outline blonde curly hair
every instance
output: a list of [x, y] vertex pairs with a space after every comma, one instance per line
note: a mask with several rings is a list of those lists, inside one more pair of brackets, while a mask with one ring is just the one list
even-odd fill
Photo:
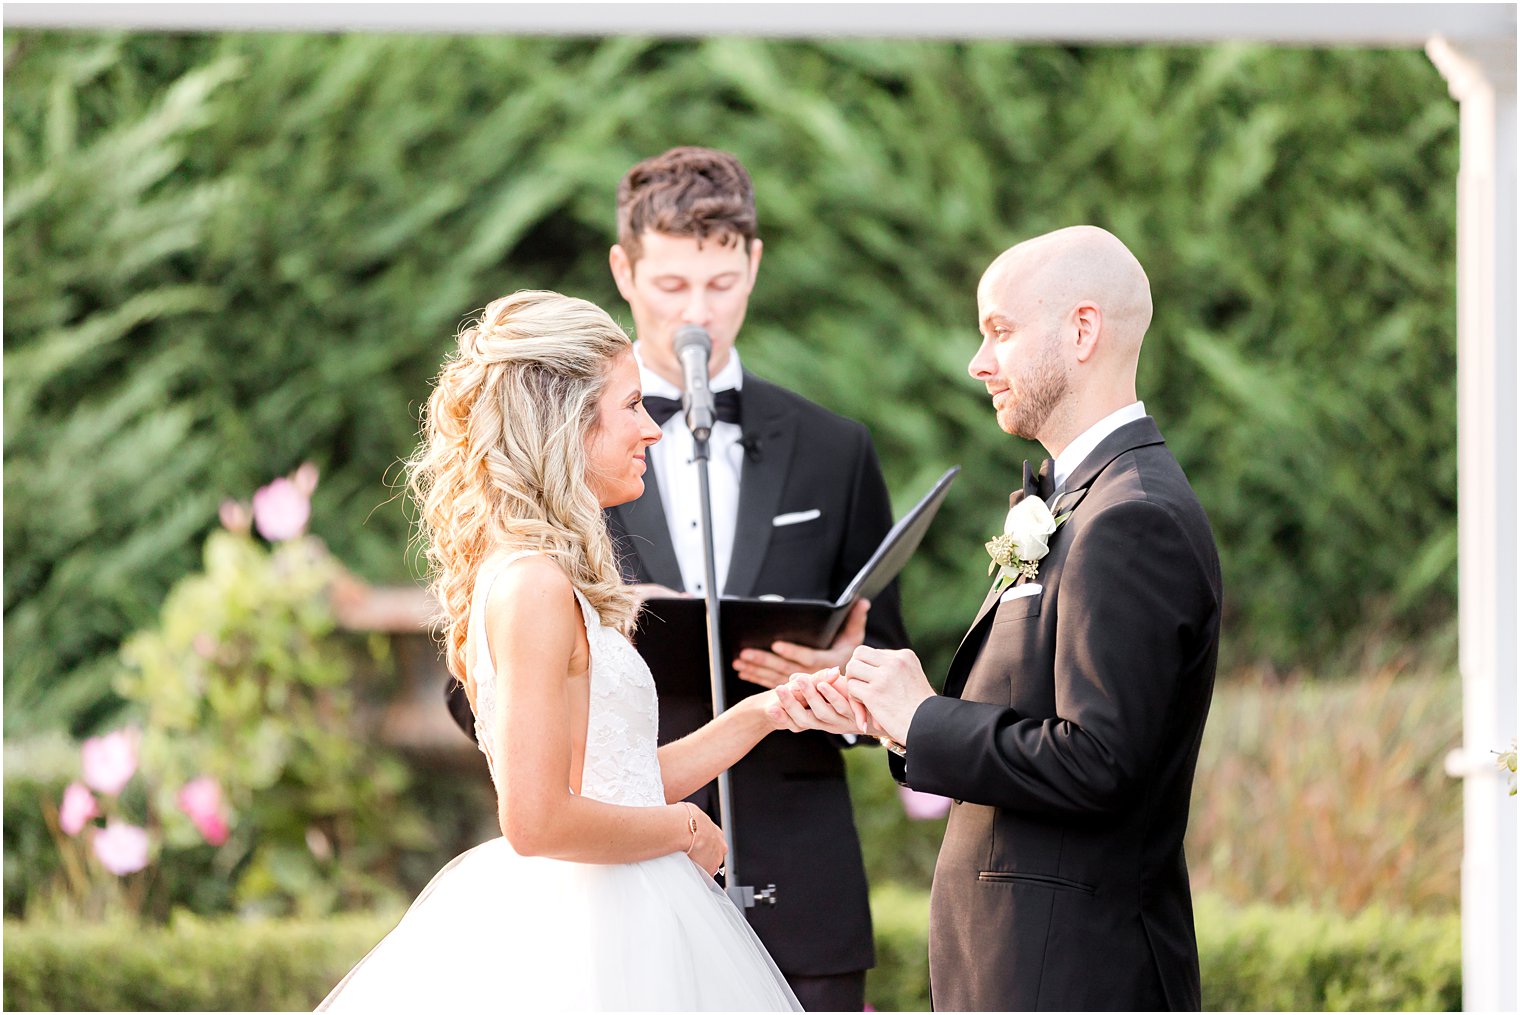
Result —
[[613, 360], [632, 349], [629, 338], [608, 314], [590, 302], [545, 291], [520, 291], [496, 300], [458, 334], [457, 349], [446, 358], [423, 416], [420, 447], [407, 464], [408, 484], [420, 508], [419, 528], [429, 569], [430, 587], [442, 611], [447, 664], [475, 705], [475, 686], [466, 649], [472, 594], [481, 565], [494, 553], [526, 549], [554, 558], [608, 626], [630, 633], [638, 610], [637, 598], [623, 582], [598, 500], [587, 482], [586, 441], [597, 425], [599, 404]]

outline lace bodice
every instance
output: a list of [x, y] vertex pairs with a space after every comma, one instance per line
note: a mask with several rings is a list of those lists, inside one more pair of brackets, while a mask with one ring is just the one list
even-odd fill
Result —
[[[646, 663], [623, 634], [603, 625], [587, 599], [576, 589], [590, 648], [589, 708], [581, 792], [587, 798], [628, 806], [658, 806], [666, 803], [657, 755], [658, 712], [654, 683]], [[505, 765], [506, 754], [493, 741], [497, 692], [497, 681], [485, 634], [485, 602], [496, 577], [506, 565], [531, 553], [522, 550], [488, 560], [479, 571], [472, 599], [468, 638], [476, 687], [476, 738], [488, 761], [493, 782], [500, 784], [499, 766]]]

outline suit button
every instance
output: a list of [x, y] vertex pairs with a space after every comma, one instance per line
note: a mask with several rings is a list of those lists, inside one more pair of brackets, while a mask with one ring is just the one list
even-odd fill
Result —
[[954, 798], [953, 803], [957, 805], [962, 805], [963, 801], [959, 799], [955, 799]]

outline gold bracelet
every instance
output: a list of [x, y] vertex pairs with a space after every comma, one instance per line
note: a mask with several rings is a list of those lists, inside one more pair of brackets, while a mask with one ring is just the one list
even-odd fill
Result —
[[696, 810], [693, 804], [688, 801], [683, 801], [683, 804], [687, 807], [689, 811], [687, 819], [688, 826], [691, 833], [691, 842], [685, 851], [686, 855], [690, 856], [696, 844], [696, 839], [698, 828], [698, 823], [696, 815]]
[[890, 752], [904, 758], [906, 757], [906, 751], [905, 746], [887, 736], [877, 737], [879, 743]]

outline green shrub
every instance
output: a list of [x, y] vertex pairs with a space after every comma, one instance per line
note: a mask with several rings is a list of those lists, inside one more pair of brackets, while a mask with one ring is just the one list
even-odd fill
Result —
[[406, 767], [363, 735], [376, 724], [360, 707], [362, 678], [375, 662], [338, 632], [331, 592], [344, 573], [319, 539], [305, 535], [267, 546], [246, 532], [214, 531], [206, 542], [204, 570], [184, 577], [167, 595], [157, 624], [134, 635], [124, 646], [120, 690], [143, 717], [142, 768], [154, 779], [167, 842], [184, 846], [199, 844], [201, 835], [176, 808], [174, 791], [195, 777], [215, 778], [231, 811], [231, 837], [221, 849], [220, 872], [235, 881], [238, 908], [265, 913], [314, 915], [398, 900], [395, 872], [398, 849], [418, 849], [430, 843], [429, 829], [405, 802]]
[[361, 914], [316, 921], [284, 920], [246, 921], [181, 917], [165, 928], [144, 928], [128, 924], [40, 924], [5, 921], [4, 994], [7, 1011], [309, 1011], [394, 924], [397, 917]]
[[1351, 919], [1307, 906], [1277, 907], [1260, 904], [1239, 908], [1210, 893], [1195, 894], [1195, 921], [1198, 931], [1204, 1003], [1208, 1009], [1226, 1011], [1380, 1011], [1461, 1011], [1460, 918], [1455, 914], [1423, 916], [1374, 905]]
[[[4, 988], [7, 1010], [309, 1010], [394, 925], [397, 915], [349, 915], [317, 922], [293, 920], [243, 921], [182, 918], [165, 928], [145, 929], [124, 925], [5, 923]], [[1456, 1010], [1460, 1009], [1460, 951], [1457, 916], [1420, 917], [1373, 909], [1352, 921], [1304, 907], [1283, 909], [1255, 905], [1238, 911], [1216, 896], [1202, 895], [1196, 901], [1204, 1002], [1208, 1010]], [[925, 892], [889, 885], [872, 891], [879, 964], [868, 976], [867, 1000], [879, 1010], [928, 1011], [927, 938], [928, 900]]]
[[987, 584], [980, 549], [1031, 446], [1002, 436], [965, 365], [975, 345], [973, 290], [981, 269], [1011, 241], [1078, 220], [1109, 226], [1129, 242], [1150, 274], [1158, 305], [1140, 388], [1212, 516], [1226, 569], [1226, 653], [1285, 664], [1318, 659], [1370, 626], [1424, 637], [1453, 617], [1455, 600], [1454, 223], [1457, 116], [1441, 77], [1420, 52], [1210, 47], [1081, 48], [985, 42], [573, 39], [471, 35], [117, 34], [11, 31], [5, 33], [5, 729], [91, 728], [119, 704], [108, 689], [117, 643], [148, 622], [172, 582], [193, 568], [217, 500], [313, 456], [325, 474], [318, 530], [340, 560], [371, 580], [408, 578], [406, 515], [387, 478], [414, 446], [416, 410], [461, 317], [500, 293], [524, 286], [558, 288], [602, 303], [626, 321], [606, 267], [616, 180], [632, 162], [676, 143], [706, 143], [738, 152], [755, 177], [766, 257], [740, 348], [752, 368], [869, 424], [900, 507], [954, 461], [966, 469], [905, 579], [907, 620], [932, 674], [940, 674]]
[[[44, 809], [59, 805], [65, 786], [79, 775], [79, 746], [58, 733], [6, 741], [4, 748], [4, 854], [5, 916], [9, 918], [46, 919], [60, 912], [53, 900], [65, 891], [59, 872], [59, 852], [44, 820]], [[476, 778], [435, 771], [412, 778], [398, 812], [416, 815], [425, 823], [433, 842], [424, 848], [397, 850], [393, 877], [403, 897], [415, 897], [448, 859], [497, 834], [494, 792], [483, 771]], [[151, 877], [154, 904], [178, 907], [203, 915], [227, 912], [234, 904], [234, 886], [209, 845], [198, 850], [177, 849], [172, 862], [157, 864]]]

